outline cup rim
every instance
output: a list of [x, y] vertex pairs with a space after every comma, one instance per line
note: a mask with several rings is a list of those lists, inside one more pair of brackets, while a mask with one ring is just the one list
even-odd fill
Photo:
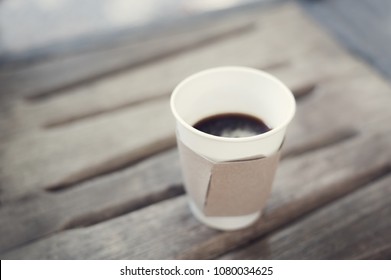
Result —
[[[171, 95], [170, 102], [171, 110], [176, 120], [178, 121], [186, 128], [190, 131], [202, 137], [205, 137], [214, 140], [225, 142], [244, 142], [253, 141], [265, 138], [278, 132], [289, 124], [293, 118], [296, 110], [296, 104], [294, 96], [290, 89], [278, 79], [272, 75], [264, 71], [248, 67], [240, 66], [221, 66], [223, 67], [218, 67], [206, 69], [191, 75], [186, 78], [179, 83], [174, 89]], [[199, 130], [195, 128], [186, 122], [178, 113], [175, 107], [175, 100], [182, 87], [187, 83], [192, 80], [200, 77], [206, 75], [216, 72], [223, 72], [226, 71], [239, 71], [256, 74], [261, 76], [270, 80], [276, 84], [281, 87], [289, 100], [290, 105], [290, 111], [286, 120], [276, 127], [264, 133], [252, 136], [234, 138], [230, 137], [217, 136], [206, 133]]]

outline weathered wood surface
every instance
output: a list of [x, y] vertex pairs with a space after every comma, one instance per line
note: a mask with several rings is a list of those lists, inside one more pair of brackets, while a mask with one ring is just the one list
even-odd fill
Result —
[[336, 201], [287, 227], [236, 251], [224, 255], [223, 259], [391, 259], [391, 175], [387, 177], [367, 187], [341, 199]]
[[[335, 213], [340, 204], [336, 199], [349, 195], [359, 189], [380, 189], [386, 191], [386, 187], [378, 187], [372, 182], [389, 174], [391, 170], [391, 131], [388, 124], [391, 119], [391, 90], [388, 84], [366, 66], [346, 53], [315, 26], [291, 3], [254, 17], [246, 17], [246, 24], [252, 27], [244, 32], [143, 65], [55, 94], [45, 95], [33, 100], [13, 98], [2, 115], [0, 128], [8, 133], [0, 135], [0, 189], [1, 193], [0, 224], [0, 258], [216, 258], [234, 249], [233, 254], [241, 254], [242, 246], [262, 239], [265, 235], [272, 236], [274, 231], [309, 213], [329, 204]], [[221, 64], [238, 64], [264, 68], [278, 76], [293, 89], [298, 99], [297, 115], [288, 132], [284, 155], [269, 202], [262, 219], [252, 227], [241, 231], [224, 233], [209, 229], [196, 221], [188, 210], [182, 188], [177, 153], [175, 148], [173, 121], [168, 106], [168, 95], [177, 82], [192, 72]], [[387, 239], [382, 242], [369, 243], [372, 250], [366, 255], [338, 255], [348, 257], [369, 258], [388, 254]], [[360, 196], [348, 201], [353, 212], [363, 206]], [[388, 223], [366, 231], [369, 236], [374, 232], [388, 233]], [[348, 228], [338, 227], [340, 242], [346, 242], [343, 235]], [[374, 200], [381, 199], [381, 206], [390, 198], [373, 194]], [[379, 208], [374, 207], [358, 215], [377, 212]], [[370, 224], [369, 220], [356, 227], [360, 228]], [[235, 22], [241, 22], [244, 16], [240, 15]], [[220, 21], [215, 29], [224, 28]], [[205, 35], [199, 30], [199, 39]], [[282, 256], [277, 253], [270, 258]], [[320, 225], [315, 223], [313, 231]]]
[[[189, 26], [189, 24], [173, 26], [157, 34], [152, 31], [136, 36], [122, 38], [99, 48], [92, 46], [86, 50], [68, 54], [50, 56], [39, 63], [28, 64], [23, 67], [7, 67], [0, 68], [0, 90], [17, 97], [25, 97], [30, 100], [38, 100], [74, 86], [96, 80], [105, 75], [112, 74], [162, 59], [228, 38], [237, 34], [249, 32], [253, 27], [252, 22], [247, 20], [243, 17], [236, 17], [231, 21], [214, 20], [213, 24], [206, 22], [201, 22]], [[174, 36], [173, 40], [168, 39]]]
[[66, 191], [50, 192], [39, 192], [4, 205], [0, 212], [0, 220], [2, 224], [10, 223], [14, 226], [0, 227], [0, 251], [4, 251], [10, 248], [25, 244], [35, 239], [67, 229], [84, 226], [100, 222], [163, 200], [183, 193], [183, 190], [178, 158], [176, 150], [171, 150], [139, 163], [129, 168], [92, 180], [88, 181]]
[[[380, 137], [357, 137], [341, 143], [335, 147], [330, 147], [284, 160], [278, 172], [276, 182], [264, 216], [255, 226], [245, 230], [229, 233], [222, 233], [207, 228], [195, 220], [187, 207], [185, 197], [173, 198], [130, 213], [124, 216], [85, 228], [76, 229], [63, 232], [26, 246], [2, 256], [2, 258], [139, 258], [211, 258], [250, 241], [329, 202], [354, 190], [391, 171], [390, 154], [391, 137], [389, 132], [387, 137], [373, 134]], [[372, 161], [367, 162], [368, 155], [376, 154]]]

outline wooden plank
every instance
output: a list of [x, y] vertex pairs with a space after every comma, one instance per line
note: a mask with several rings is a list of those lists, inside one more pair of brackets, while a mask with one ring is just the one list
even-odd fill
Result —
[[151, 102], [130, 110], [115, 113], [109, 118], [104, 117], [95, 118], [93, 122], [70, 126], [57, 130], [46, 131], [45, 133], [31, 133], [28, 137], [15, 139], [13, 143], [1, 148], [1, 165], [2, 171], [0, 177], [2, 184], [2, 201], [11, 196], [22, 193], [29, 189], [31, 190], [50, 187], [57, 188], [91, 177], [92, 175], [106, 172], [108, 167], [115, 169], [156, 152], [174, 146], [174, 130], [173, 119], [169, 111], [167, 98]]
[[291, 225], [267, 236], [256, 242], [222, 256], [222, 259], [366, 259], [370, 258], [383, 259], [389, 259], [391, 255], [391, 204], [391, 175], [374, 183], [319, 210]]
[[170, 30], [165, 30], [160, 34], [151, 34], [145, 38], [130, 37], [129, 39], [107, 45], [106, 48], [92, 49], [71, 55], [51, 57], [37, 64], [14, 71], [4, 69], [0, 74], [0, 89], [7, 98], [21, 97], [26, 96], [32, 99], [38, 99], [53, 94], [57, 91], [98, 79], [106, 75], [133, 68], [139, 65], [162, 59], [225, 39], [239, 33], [251, 31], [253, 24], [242, 16], [240, 17], [232, 17], [230, 21], [215, 20], [190, 26], [178, 28]]
[[348, 0], [340, 1], [336, 0], [322, 1], [314, 1], [303, 0], [299, 1], [308, 13], [333, 35], [337, 38], [339, 42], [351, 51], [376, 68], [386, 77], [391, 80], [391, 56], [389, 53], [389, 47], [391, 44], [391, 34], [386, 26], [390, 26], [390, 19], [391, 3], [387, 0], [375, 0], [371, 1], [361, 0]]
[[157, 202], [183, 193], [177, 149], [168, 151], [145, 160], [129, 168], [118, 171], [114, 173], [85, 182], [65, 191], [49, 192], [39, 192], [3, 205], [0, 211], [0, 223], [4, 226], [0, 227], [0, 253], [9, 249], [66, 229], [84, 226], [100, 222]]
[[[383, 128], [385, 133], [371, 133], [342, 142], [337, 145], [285, 159], [280, 166], [273, 191], [262, 219], [251, 228], [233, 232], [219, 232], [202, 225], [193, 218], [186, 204], [186, 199], [182, 196], [157, 203], [117, 218], [88, 227], [65, 231], [1, 255], [2, 259], [36, 258], [105, 259], [120, 259], [211, 258], [247, 243], [278, 227], [357, 189], [377, 178], [391, 172], [391, 135], [389, 127], [384, 126], [384, 121], [375, 124]], [[372, 125], [366, 129], [371, 132]]]

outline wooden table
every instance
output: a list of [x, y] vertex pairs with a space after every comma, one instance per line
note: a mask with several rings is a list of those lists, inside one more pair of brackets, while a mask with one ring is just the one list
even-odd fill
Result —
[[[303, 259], [366, 259], [391, 257], [391, 86], [364, 63], [340, 47], [292, 2], [265, 9], [251, 9], [173, 27], [163, 27], [158, 33], [150, 32], [131, 39], [124, 37], [112, 44], [58, 55], [50, 55], [28, 64], [14, 64], [0, 71], [1, 106], [0, 135], [0, 255], [2, 259]], [[261, 219], [252, 227], [234, 232], [219, 232], [201, 224], [191, 215], [184, 193], [174, 134], [174, 122], [169, 109], [169, 95], [176, 84], [187, 76], [199, 70], [220, 65], [244, 65], [267, 70], [282, 80], [294, 91], [298, 104], [296, 117], [289, 129], [281, 163], [279, 167], [271, 196]]]

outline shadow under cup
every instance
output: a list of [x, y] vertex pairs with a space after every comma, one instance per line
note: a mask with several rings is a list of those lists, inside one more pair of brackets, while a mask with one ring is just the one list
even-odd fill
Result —
[[[293, 118], [295, 111], [295, 100], [290, 90], [281, 82], [269, 74], [255, 69], [243, 67], [220, 67], [207, 70], [194, 74], [183, 81], [175, 88], [171, 97], [171, 108], [177, 124], [177, 140], [181, 142], [196, 153], [208, 159], [216, 162], [233, 161], [272, 155], [279, 149], [283, 141], [287, 126]], [[195, 129], [193, 125], [202, 119], [215, 115], [228, 113], [240, 113], [254, 116], [262, 120], [271, 130], [265, 133], [248, 137], [230, 138], [211, 135]], [[231, 230], [245, 227], [257, 220], [261, 211], [244, 216], [226, 217], [206, 217], [189, 196], [191, 209], [197, 218], [202, 222], [214, 228], [226, 230]]]

